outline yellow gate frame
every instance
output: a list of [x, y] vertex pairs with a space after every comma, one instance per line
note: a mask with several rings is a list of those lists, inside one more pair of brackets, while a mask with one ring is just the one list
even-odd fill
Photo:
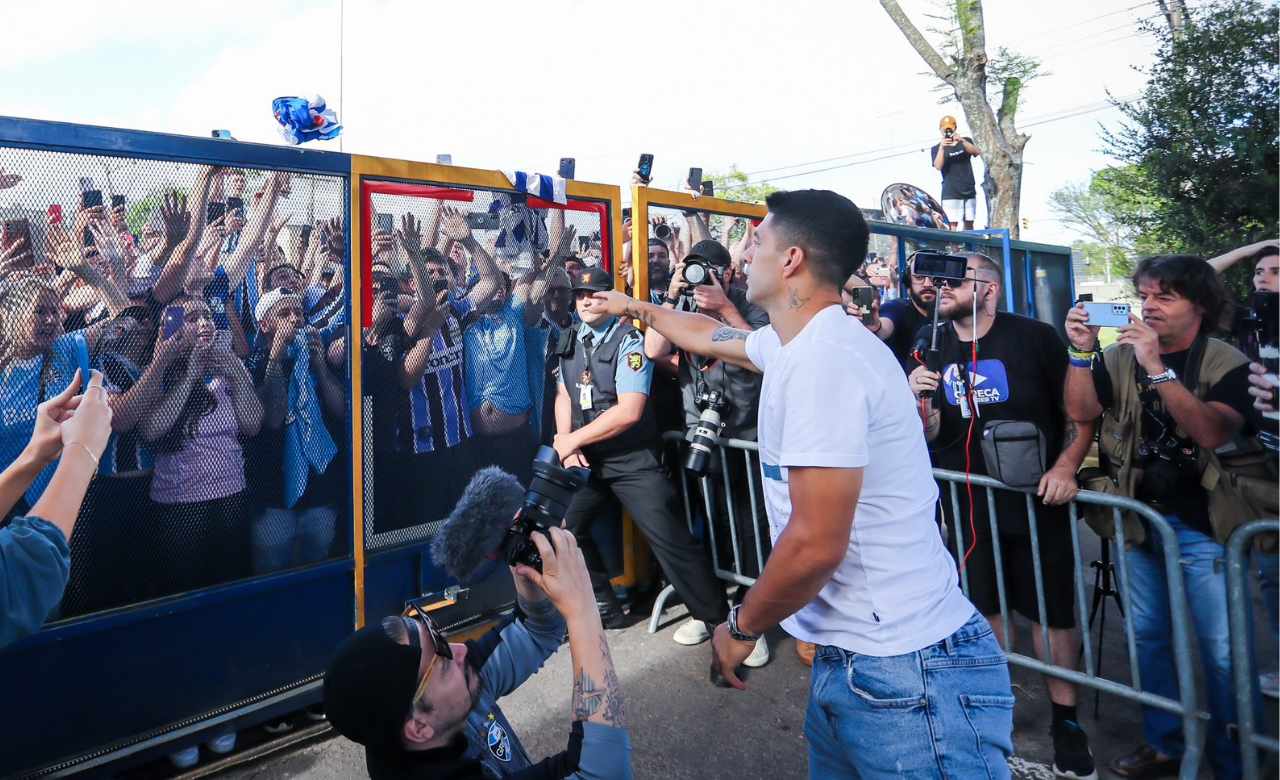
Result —
[[[767, 208], [761, 204], [747, 203], [706, 196], [694, 196], [688, 193], [663, 190], [637, 185], [632, 188], [632, 265], [634, 273], [634, 298], [648, 301], [648, 256], [647, 249], [649, 224], [648, 211], [651, 206], [677, 208], [687, 211], [695, 210], [715, 215], [730, 216], [758, 220], [763, 219], [767, 213]], [[672, 258], [673, 263], [683, 258]], [[640, 251], [638, 247], [644, 247], [646, 251]]]
[[[436, 164], [351, 154], [350, 193], [351, 330], [360, 335], [364, 320], [363, 243], [367, 227], [360, 215], [365, 178], [381, 180], [400, 180], [410, 183], [515, 192], [514, 184], [500, 171]], [[363, 434], [362, 339], [348, 348], [352, 377], [352, 471], [355, 625], [358, 630], [365, 622], [364, 486], [363, 479], [365, 458]], [[566, 189], [567, 197], [608, 202], [610, 207], [610, 256], [615, 276], [615, 288], [622, 289], [621, 278], [618, 273], [623, 250], [621, 203], [621, 191], [618, 186], [574, 181], [568, 181]], [[628, 569], [634, 568], [628, 555]]]

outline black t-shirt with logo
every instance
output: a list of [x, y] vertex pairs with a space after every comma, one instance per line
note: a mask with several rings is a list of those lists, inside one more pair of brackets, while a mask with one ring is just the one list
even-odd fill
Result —
[[[1034, 423], [1046, 439], [1046, 468], [1052, 467], [1062, 448], [1065, 419], [1063, 394], [1067, 363], [1066, 347], [1053, 326], [1025, 317], [1000, 311], [987, 334], [978, 340], [977, 364], [971, 365], [972, 341], [960, 341], [950, 322], [939, 336], [944, 364], [940, 396], [941, 427], [930, 447], [933, 466], [962, 472], [966, 470], [965, 443], [969, 441], [969, 473], [987, 475], [981, 448], [983, 427], [997, 420], [1013, 420]], [[996, 492], [997, 517], [1002, 531], [1019, 532], [1026, 528], [1025, 498], [1008, 490]], [[979, 412], [969, 436], [971, 413], [962, 371], [967, 372]], [[976, 522], [986, 523], [986, 495], [975, 488], [974, 497]], [[1062, 508], [1047, 508], [1037, 502], [1037, 515], [1044, 521]], [[963, 510], [967, 509], [967, 493], [961, 485], [958, 499]], [[944, 490], [943, 503], [947, 509], [950, 499]]]
[[[948, 200], [976, 198], [975, 180], [972, 165], [972, 157], [960, 142], [947, 149], [942, 170], [942, 200]], [[930, 151], [931, 164], [936, 158], [940, 144], [935, 144]], [[964, 141], [973, 144], [973, 138], [964, 137]]]

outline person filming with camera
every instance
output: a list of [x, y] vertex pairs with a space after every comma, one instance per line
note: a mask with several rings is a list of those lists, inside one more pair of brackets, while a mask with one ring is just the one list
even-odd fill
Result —
[[[681, 392], [685, 429], [692, 437], [700, 427], [724, 438], [755, 440], [761, 375], [732, 363], [679, 350], [656, 329], [649, 328], [644, 337], [645, 355], [655, 362], [675, 361]], [[730, 252], [718, 242], [709, 238], [698, 241], [673, 270], [668, 290], [660, 299], [662, 307], [703, 313], [731, 327], [752, 332], [769, 324], [768, 312], [747, 300], [745, 289], [736, 285]], [[725, 497], [712, 496], [712, 506], [719, 508], [726, 499], [734, 501], [737, 538], [743, 549], [752, 549], [757, 530], [752, 523], [751, 496], [744, 490]], [[677, 643], [691, 645], [708, 640], [714, 627], [693, 618], [678, 629], [672, 637]], [[700, 460], [691, 459], [685, 466], [695, 474], [714, 473], [713, 480], [692, 482], [699, 489], [723, 484], [719, 457], [705, 457]], [[731, 484], [745, 484], [747, 463], [741, 457], [726, 458]], [[757, 668], [769, 660], [768, 643], [760, 641], [745, 665]], [[745, 560], [746, 576], [758, 576], [754, 560]], [[727, 529], [717, 536], [728, 537]]]
[[[342, 735], [365, 746], [367, 768], [370, 778], [428, 778], [436, 779], [495, 778], [613, 780], [632, 776], [624, 697], [592, 593], [591, 582], [582, 554], [570, 532], [555, 527], [529, 535], [542, 560], [541, 571], [524, 563], [512, 568], [520, 617], [472, 642], [449, 643], [431, 617], [415, 608], [364, 627], [340, 644], [324, 678], [325, 709], [329, 721]], [[497, 703], [533, 675], [558, 648], [566, 631], [572, 660], [573, 688], [570, 733], [567, 749], [534, 765]]]
[[943, 135], [939, 143], [932, 147], [930, 153], [933, 165], [942, 175], [942, 205], [953, 230], [958, 230], [963, 222], [963, 230], [973, 230], [976, 216], [976, 188], [971, 158], [981, 156], [981, 151], [974, 143], [972, 138], [959, 136], [956, 119], [948, 115], [940, 120], [939, 129]]
[[[1131, 279], [1141, 302], [1141, 318], [1131, 315], [1115, 343], [1099, 354], [1098, 331], [1083, 303], [1068, 310], [1065, 325], [1071, 348], [1065, 395], [1067, 415], [1078, 422], [1099, 421], [1099, 457], [1107, 476], [1097, 488], [1145, 502], [1163, 515], [1177, 535], [1187, 599], [1199, 645], [1210, 714], [1207, 750], [1216, 778], [1241, 777], [1240, 749], [1228, 728], [1236, 719], [1228, 629], [1226, 575], [1219, 562], [1226, 557], [1223, 544], [1232, 530], [1252, 516], [1233, 489], [1231, 476], [1215, 452], [1240, 431], [1248, 413], [1248, 358], [1223, 341], [1210, 337], [1227, 301], [1225, 291], [1213, 268], [1198, 256], [1168, 255], [1142, 259]], [[1171, 630], [1168, 589], [1159, 538], [1135, 524], [1126, 525], [1128, 571], [1122, 580], [1128, 588], [1144, 691], [1177, 700], [1178, 690], [1169, 638]], [[1111, 771], [1122, 777], [1153, 777], [1177, 773], [1183, 751], [1181, 719], [1161, 709], [1143, 707], [1144, 744], [1111, 762]]]

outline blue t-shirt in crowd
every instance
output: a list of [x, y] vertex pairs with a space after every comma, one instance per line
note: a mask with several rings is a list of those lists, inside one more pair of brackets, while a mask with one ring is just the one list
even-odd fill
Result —
[[[34, 430], [38, 404], [63, 391], [72, 380], [77, 369], [81, 369], [84, 383], [89, 379], [89, 356], [86, 339], [80, 331], [58, 337], [47, 352], [26, 360], [15, 360], [0, 373], [0, 386], [5, 389], [0, 395], [0, 470], [13, 463], [27, 445]], [[28, 506], [33, 505], [49, 482], [56, 466], [55, 460], [38, 475], [25, 495]]]
[[524, 318], [525, 305], [510, 298], [502, 308], [490, 315], [478, 316], [464, 332], [463, 337], [466, 353], [466, 394], [468, 411], [473, 411], [487, 401], [504, 414], [517, 415], [530, 411], [533, 400], [528, 380], [526, 334], [530, 328], [525, 325]]

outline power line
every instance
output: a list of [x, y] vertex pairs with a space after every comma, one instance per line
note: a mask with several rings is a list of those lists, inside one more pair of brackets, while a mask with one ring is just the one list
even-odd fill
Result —
[[[924, 150], [923, 144], [930, 144], [937, 139], [929, 138], [903, 144], [898, 144], [844, 155], [771, 168], [745, 173], [748, 177], [760, 173], [789, 170], [795, 168], [858, 157], [881, 152], [891, 152], [890, 154], [809, 171], [805, 171], [779, 176], [771, 176], [748, 182], [741, 186], [757, 184], [864, 164], [916, 153]], [[1023, 123], [1021, 127], [1032, 127], [1103, 110], [1112, 106], [1112, 101], [1106, 100], [1072, 107]], [[1126, 102], [1139, 96], [1136, 94], [1117, 99], [1120, 102]]]
[[[837, 170], [917, 154], [926, 151], [928, 147], [914, 145], [909, 150], [899, 146], [900, 151], [863, 160], [857, 160], [832, 166], [759, 179], [754, 181], [748, 181], [734, 187], [744, 187]], [[1024, 123], [1022, 127], [1032, 127], [1072, 118], [1113, 108], [1115, 104], [1111, 101], [1104, 101], [1094, 104], [1088, 104], [1054, 115]], [[1118, 102], [1125, 102], [1138, 96], [1134, 95], [1118, 99]], [[916, 143], [921, 144], [932, 143], [933, 138]], [[822, 161], [813, 161], [797, 165], [815, 164]], [[787, 166], [776, 170], [783, 170], [792, 166]], [[833, 160], [842, 158], [829, 158]]]

